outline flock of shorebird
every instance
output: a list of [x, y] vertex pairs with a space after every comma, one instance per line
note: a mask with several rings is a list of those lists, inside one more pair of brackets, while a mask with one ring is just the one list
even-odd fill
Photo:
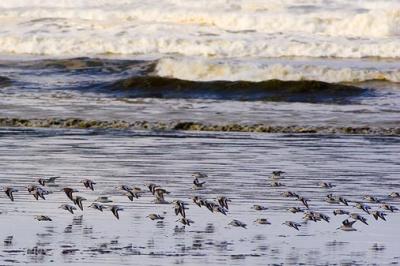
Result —
[[[335, 196], [332, 194], [328, 194], [325, 199], [327, 203], [354, 207], [363, 211], [367, 214], [373, 216], [376, 220], [381, 219], [386, 221], [387, 213], [381, 210], [392, 212], [400, 210], [392, 205], [391, 205], [376, 197], [369, 195], [364, 196], [363, 200], [375, 204], [380, 204], [379, 210], [374, 210], [368, 205], [362, 202], [349, 200], [341, 196]], [[175, 214], [180, 217], [177, 221], [186, 226], [190, 226], [194, 221], [186, 217], [186, 212], [188, 203], [180, 200], [174, 200], [171, 202], [165, 201], [165, 195], [171, 194], [166, 189], [153, 183], [146, 184], [146, 186], [155, 198], [154, 202], [160, 204], [172, 204]], [[321, 221], [330, 222], [330, 217], [323, 213], [311, 210], [309, 204], [310, 200], [292, 191], [286, 191], [281, 194], [284, 197], [294, 198], [305, 207], [291, 207], [287, 210], [292, 213], [304, 213], [303, 220], [306, 222], [311, 221], [316, 222]], [[199, 196], [193, 196], [191, 201], [199, 207], [206, 207], [211, 213], [220, 213], [227, 216], [229, 209], [228, 203], [232, 201], [227, 196], [219, 196], [213, 201], [205, 199]], [[36, 178], [36, 180], [39, 185], [33, 184], [24, 187], [36, 200], [43, 199], [48, 195], [57, 191], [49, 191], [46, 187], [53, 186], [59, 177]], [[62, 204], [59, 208], [67, 211], [73, 214], [77, 210], [76, 205], [82, 212], [84, 208], [83, 203], [87, 198], [73, 194], [80, 191], [69, 187], [64, 187], [58, 192], [64, 192], [68, 199], [75, 205], [67, 204]], [[337, 209], [333, 211], [333, 215], [346, 215], [347, 217], [337, 229], [345, 231], [357, 231], [352, 225], [358, 221], [368, 225], [366, 218], [358, 213], [353, 213], [343, 209]], [[121, 206], [111, 204], [113, 201], [107, 196], [100, 196], [92, 203], [88, 207], [102, 212], [108, 208], [116, 218], [119, 219], [119, 212], [124, 210]], [[132, 201], [142, 196], [145, 191], [138, 187], [133, 187], [126, 185], [120, 185], [114, 188], [121, 192]], [[195, 190], [203, 188], [206, 182], [199, 180], [204, 180], [208, 175], [199, 171], [192, 174], [193, 180], [193, 189]], [[283, 183], [279, 182], [285, 172], [281, 171], [273, 171], [270, 177], [271, 181], [270, 183], [271, 187], [284, 187]], [[14, 193], [18, 193], [18, 189], [7, 185], [3, 190], [10, 200], [14, 202]], [[86, 189], [95, 190], [96, 183], [88, 178], [80, 181]], [[302, 224], [294, 221], [285, 221], [283, 224], [295, 229], [298, 231]], [[239, 220], [234, 219], [227, 225], [245, 228], [248, 226]], [[164, 220], [163, 215], [152, 213], [146, 216], [152, 220]], [[330, 189], [335, 187], [332, 183], [320, 182], [318, 186], [325, 189]], [[52, 221], [51, 217], [44, 215], [38, 215], [34, 218], [39, 221]], [[265, 218], [258, 218], [253, 222], [264, 225], [272, 224]], [[386, 199], [400, 199], [400, 193], [396, 192], [391, 192]], [[252, 209], [259, 211], [265, 210], [269, 208], [259, 205], [253, 205]]]

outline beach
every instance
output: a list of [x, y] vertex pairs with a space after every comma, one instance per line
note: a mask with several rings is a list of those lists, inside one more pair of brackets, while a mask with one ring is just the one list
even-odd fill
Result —
[[[400, 208], [400, 199], [388, 195], [400, 191], [400, 96], [399, 47], [400, 4], [396, 1], [258, 1], [223, 0], [211, 1], [173, 0], [151, 1], [80, 1], [21, 0], [0, 2], [0, 188], [15, 187], [14, 201], [2, 191], [0, 198], [0, 265], [24, 264], [129, 265], [136, 263], [143, 265], [263, 265], [398, 264], [400, 259], [397, 249], [400, 214], [382, 208], [385, 203]], [[197, 206], [192, 200], [195, 195], [217, 204], [217, 197], [224, 196], [231, 200], [226, 215]], [[83, 211], [78, 209], [72, 214], [58, 207], [62, 204], [73, 204], [60, 189], [65, 187], [77, 189], [74, 195], [84, 196]], [[58, 177], [55, 183], [41, 186], [49, 192], [45, 199], [35, 200], [25, 187], [52, 176]], [[344, 219], [352, 220], [351, 215], [333, 215], [337, 208], [367, 217], [368, 226], [357, 219], [350, 233], [339, 229]], [[117, 205], [122, 208], [118, 220], [108, 208], [101, 212], [88, 206], [101, 196], [108, 196], [113, 200], [106, 206]], [[183, 201], [187, 207], [186, 216], [195, 222], [189, 226], [176, 221], [182, 217], [174, 213], [173, 200]], [[171, 193], [165, 195], [166, 204], [158, 204], [148, 187], [148, 183], [154, 183]], [[140, 197], [129, 201], [120, 185], [140, 187]], [[329, 215], [329, 222], [303, 219], [309, 211]], [[204, 187], [197, 189], [192, 176], [196, 171], [207, 174]], [[328, 194], [349, 199], [349, 207], [337, 201], [330, 202]], [[95, 181], [94, 191], [83, 187], [82, 178]], [[387, 221], [372, 218], [372, 211], [383, 211]], [[295, 221], [301, 225], [298, 231], [285, 225], [285, 221]], [[371, 214], [355, 207], [357, 203], [368, 204]], [[151, 213], [160, 214], [164, 220], [152, 221], [147, 217]], [[229, 225], [234, 218], [246, 224], [246, 228]], [[35, 215], [47, 215], [52, 221], [35, 221]], [[273, 171], [285, 171], [281, 179], [274, 180]], [[262, 225], [255, 222], [259, 218], [267, 218], [271, 224]], [[290, 207], [302, 207], [299, 213], [288, 212]], [[284, 197], [287, 191], [294, 191], [298, 197]], [[375, 196], [379, 201], [367, 201], [365, 196]], [[266, 210], [256, 211], [254, 205], [265, 206]], [[308, 210], [301, 202], [302, 197], [308, 201]], [[328, 182], [333, 187], [322, 187], [321, 182]]]

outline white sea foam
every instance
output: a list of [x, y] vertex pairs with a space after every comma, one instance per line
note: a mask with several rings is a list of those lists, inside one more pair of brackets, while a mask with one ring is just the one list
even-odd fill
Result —
[[400, 70], [397, 63], [380, 62], [372, 61], [368, 62], [362, 61], [349, 61], [343, 62], [327, 61], [323, 62], [319, 61], [267, 60], [233, 60], [225, 61], [187, 58], [183, 59], [165, 58], [158, 61], [155, 70], [155, 74], [160, 76], [177, 78], [181, 79], [202, 81], [221, 80], [237, 80], [260, 81], [273, 79], [288, 80], [318, 80], [328, 82], [359, 82], [371, 80], [381, 80], [393, 82], [400, 82]]
[[[400, 2], [396, 0], [331, 1], [323, 0], [136, 0], [88, 0], [84, 1], [72, 0], [14, 0], [0, 2], [0, 54], [23, 54], [57, 56], [94, 56], [113, 55], [128, 57], [149, 55], [164, 58], [173, 55], [182, 58], [201, 57], [205, 59], [203, 70], [210, 64], [207, 60], [217, 58], [224, 62], [232, 76], [225, 74], [225, 79], [258, 79], [262, 76], [289, 79], [319, 77], [322, 72], [326, 80], [357, 80], [366, 78], [394, 80], [398, 82], [398, 74], [387, 70], [327, 69], [323, 66], [311, 67], [311, 73], [296, 72], [300, 69], [281, 65], [256, 66], [234, 66], [229, 64], [230, 58], [302, 57], [359, 58], [369, 57], [382, 58], [400, 58]], [[159, 67], [159, 73], [189, 77], [190, 73], [184, 75], [173, 68], [171, 61], [166, 60]], [[203, 74], [211, 79], [219, 77], [215, 73]], [[173, 64], [187, 64], [188, 61], [182, 60]], [[307, 65], [302, 67], [308, 71]], [[187, 65], [194, 66], [192, 62]]]

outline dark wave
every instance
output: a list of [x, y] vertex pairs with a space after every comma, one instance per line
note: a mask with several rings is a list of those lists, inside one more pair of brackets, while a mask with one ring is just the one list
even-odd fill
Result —
[[228, 100], [255, 101], [255, 100], [268, 101], [304, 102], [317, 103], [342, 103], [351, 102], [355, 97], [368, 94], [368, 90], [354, 86], [342, 84], [336, 84], [317, 81], [291, 81], [271, 80], [259, 82], [239, 81], [208, 81], [206, 82], [182, 80], [178, 79], [153, 76], [138, 76], [124, 79], [101, 86], [103, 90], [107, 90], [113, 92], [123, 92], [125, 97], [142, 98], [182, 98], [186, 99], [195, 98], [205, 99]]

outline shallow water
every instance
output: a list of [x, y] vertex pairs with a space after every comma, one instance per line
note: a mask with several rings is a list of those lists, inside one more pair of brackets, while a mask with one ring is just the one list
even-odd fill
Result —
[[[34, 181], [35, 176], [60, 175], [59, 187], [49, 187], [56, 192], [47, 197], [46, 201], [36, 201], [24, 191], [15, 193], [15, 202], [11, 202], [3, 192], [0, 197], [0, 237], [3, 241], [0, 256], [1, 264], [23, 263], [28, 264], [39, 263], [43, 264], [60, 263], [129, 264], [140, 261], [140, 265], [177, 264], [202, 265], [206, 264], [263, 265], [270, 263], [299, 264], [355, 263], [360, 264], [387, 264], [400, 261], [398, 250], [400, 215], [395, 213], [387, 215], [387, 221], [376, 221], [366, 214], [370, 226], [355, 223], [356, 232], [344, 232], [336, 230], [344, 218], [331, 215], [332, 211], [338, 207], [357, 212], [355, 208], [328, 204], [322, 200], [329, 192], [355, 200], [362, 200], [363, 195], [372, 194], [384, 200], [390, 192], [400, 190], [397, 180], [400, 167], [400, 139], [396, 137], [251, 134], [219, 133], [174, 133], [36, 129], [4, 129], [0, 130], [0, 186], [12, 184], [19, 188]], [[190, 202], [189, 197], [196, 194], [212, 200], [219, 195], [225, 195], [232, 199], [227, 217], [190, 204], [186, 215], [196, 223], [185, 228], [178, 224], [171, 205], [155, 205], [149, 192], [133, 202], [114, 191], [113, 186], [127, 184], [143, 187], [145, 182], [154, 182], [172, 191], [167, 200], [179, 199]], [[296, 200], [281, 197], [280, 192], [293, 190], [310, 199], [310, 208], [328, 214], [332, 219], [330, 223], [323, 222], [303, 224], [299, 232], [280, 224], [286, 220], [301, 221], [302, 214], [287, 213], [286, 208], [300, 205]], [[69, 201], [64, 194], [56, 191], [64, 185], [80, 189], [78, 194], [87, 198], [84, 211], [72, 215], [56, 207]], [[120, 220], [116, 220], [108, 210], [103, 213], [86, 208], [98, 195], [113, 194], [112, 199], [126, 210], [120, 213]], [[280, 168], [287, 172], [283, 188], [271, 188], [267, 178], [270, 172]], [[209, 173], [206, 189], [193, 191], [191, 174], [194, 170]], [[83, 177], [93, 178], [97, 183], [95, 192], [87, 191], [78, 183]], [[231, 219], [238, 219], [248, 224], [248, 229], [231, 228], [227, 225]], [[160, 224], [144, 217], [150, 213], [164, 213], [166, 219]], [[324, 180], [338, 185], [330, 190], [318, 188], [316, 182]], [[256, 225], [252, 222], [259, 217], [267, 217], [273, 225]], [[32, 217], [39, 214], [49, 215], [53, 222], [38, 222]], [[268, 210], [260, 212], [250, 209], [253, 204], [266, 205]], [[379, 205], [370, 204], [375, 210]], [[391, 203], [399, 207], [399, 201]]]

